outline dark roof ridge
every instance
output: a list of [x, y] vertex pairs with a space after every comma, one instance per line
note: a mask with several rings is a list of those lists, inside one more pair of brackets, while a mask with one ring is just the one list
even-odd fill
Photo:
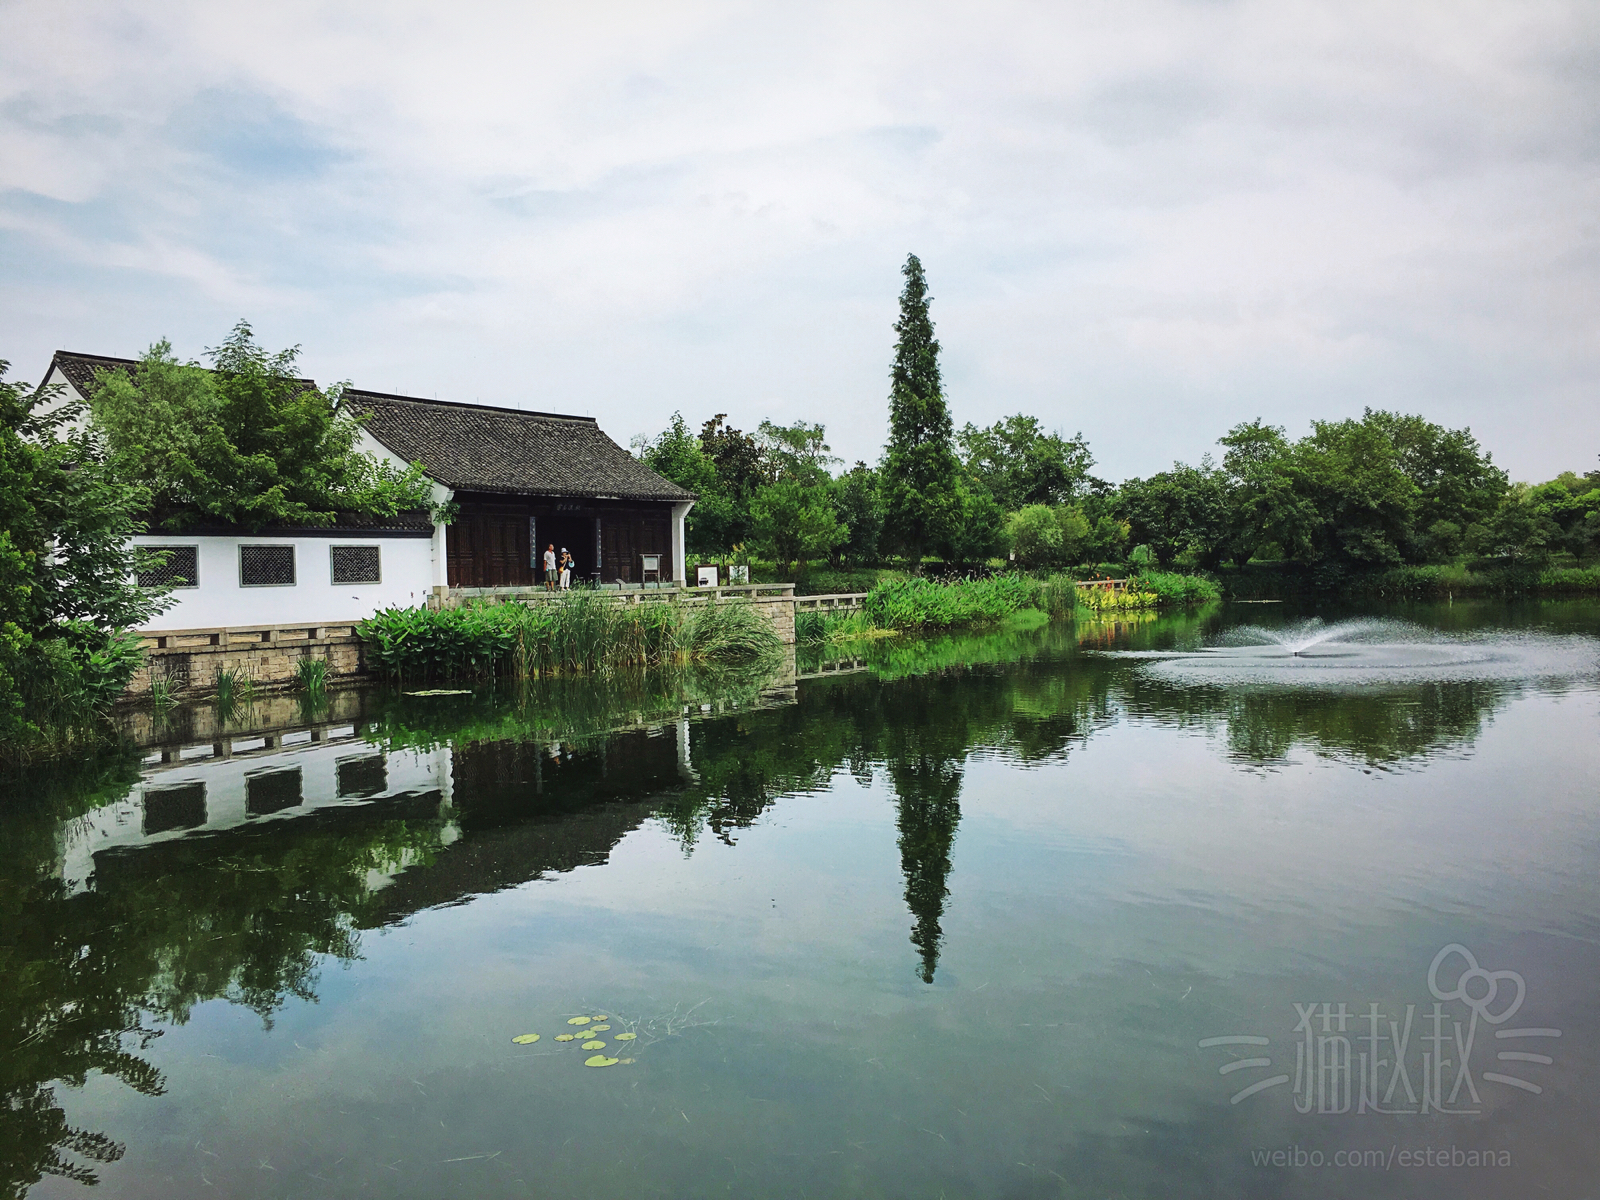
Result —
[[343, 395], [359, 395], [384, 400], [463, 409], [471, 409], [535, 418], [586, 422], [597, 425], [597, 417], [568, 414], [561, 414], [515, 408], [499, 405], [443, 400], [380, 392], [352, 386], [345, 389]]
[[[72, 372], [68, 371], [62, 360], [77, 360], [73, 365], [98, 366], [102, 364], [128, 370], [138, 367], [143, 360], [91, 354], [62, 350], [53, 353], [50, 370], [55, 370], [59, 365], [76, 387], [80, 381], [72, 378]], [[295, 382], [301, 385], [316, 388], [315, 379], [308, 377], [296, 377]], [[200, 370], [215, 371], [215, 367], [209, 367], [194, 363]]]
[[52, 362], [56, 358], [65, 357], [111, 363], [128, 366], [137, 366], [140, 360], [64, 350], [57, 350], [52, 357]]

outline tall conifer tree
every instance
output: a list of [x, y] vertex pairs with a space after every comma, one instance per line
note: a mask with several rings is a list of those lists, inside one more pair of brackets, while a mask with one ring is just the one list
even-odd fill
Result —
[[919, 570], [925, 549], [946, 542], [961, 519], [962, 497], [959, 482], [959, 462], [953, 448], [953, 426], [942, 390], [938, 358], [939, 349], [930, 315], [926, 280], [920, 260], [912, 253], [902, 269], [905, 279], [891, 379], [890, 437], [884, 461], [885, 534], [907, 555], [913, 570]]

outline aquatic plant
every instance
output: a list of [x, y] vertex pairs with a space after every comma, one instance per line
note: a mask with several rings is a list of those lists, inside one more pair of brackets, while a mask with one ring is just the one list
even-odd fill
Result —
[[307, 656], [296, 663], [296, 682], [301, 689], [309, 693], [321, 692], [325, 689], [328, 670], [328, 659]]
[[624, 604], [600, 591], [575, 591], [559, 600], [529, 604], [475, 605], [452, 610], [386, 609], [358, 625], [370, 665], [380, 674], [403, 681], [512, 675], [518, 679], [553, 673], [593, 673], [626, 666], [650, 666], [679, 662], [747, 662], [775, 652], [781, 644], [767, 617], [751, 602], [743, 600], [699, 601], [652, 598]]
[[980, 579], [969, 579], [943, 583], [924, 578], [914, 578], [880, 584], [869, 593], [863, 604], [866, 615], [879, 627], [893, 629], [937, 629], [1000, 619], [1025, 607], [1034, 607], [1040, 582], [1021, 575], [1008, 573]]

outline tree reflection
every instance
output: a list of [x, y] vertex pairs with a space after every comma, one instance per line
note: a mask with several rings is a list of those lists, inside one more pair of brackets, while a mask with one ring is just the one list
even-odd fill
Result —
[[47, 1174], [94, 1184], [93, 1164], [115, 1161], [123, 1149], [107, 1136], [70, 1126], [52, 1083], [82, 1087], [92, 1071], [114, 1077], [143, 1095], [160, 1095], [166, 1087], [161, 1073], [140, 1055], [161, 1032], [154, 1024], [182, 1025], [197, 1003], [221, 997], [255, 1011], [267, 1025], [290, 996], [314, 1001], [319, 966], [329, 958], [347, 962], [358, 957], [361, 914], [370, 897], [369, 874], [425, 855], [438, 847], [437, 822], [390, 820], [352, 827], [305, 818], [218, 837], [176, 840], [98, 856], [94, 888], [71, 895], [65, 881], [50, 875], [62, 824], [85, 804], [7, 813], [0, 847], [0, 969], [6, 983], [0, 1003], [0, 1139], [0, 1195], [20, 1196]]

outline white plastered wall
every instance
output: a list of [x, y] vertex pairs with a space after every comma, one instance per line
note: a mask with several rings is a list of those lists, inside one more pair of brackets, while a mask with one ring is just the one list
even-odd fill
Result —
[[[448, 585], [448, 573], [446, 531], [448, 527], [441, 523], [435, 523], [431, 542], [432, 556], [430, 587], [444, 587]], [[364, 428], [358, 434], [357, 448], [362, 451], [402, 469], [409, 467], [409, 463], [394, 453]], [[440, 507], [453, 499], [453, 489], [430, 479], [433, 502]]]
[[[301, 536], [145, 534], [133, 539], [138, 546], [197, 546], [199, 586], [174, 590], [175, 605], [149, 622], [151, 631], [211, 628], [342, 624], [361, 619], [389, 606], [413, 607], [422, 605], [431, 591], [433, 574], [432, 538], [426, 537], [363, 537], [358, 530], [324, 536]], [[242, 586], [240, 581], [239, 546], [253, 544], [295, 547], [296, 583], [291, 586]], [[329, 549], [336, 545], [380, 546], [380, 582], [371, 584], [333, 584]]]
[[673, 505], [672, 512], [671, 533], [673, 581], [681, 585], [686, 584], [686, 553], [685, 518], [694, 505], [694, 500]]

